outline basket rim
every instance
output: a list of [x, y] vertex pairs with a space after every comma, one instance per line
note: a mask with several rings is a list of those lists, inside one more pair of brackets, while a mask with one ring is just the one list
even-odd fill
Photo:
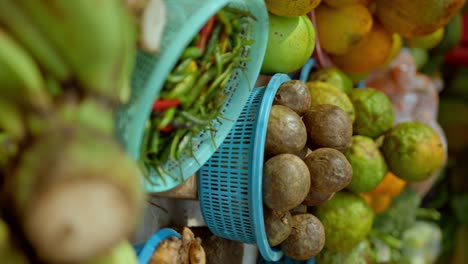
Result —
[[177, 238], [181, 239], [181, 235], [173, 229], [171, 228], [163, 228], [161, 229], [160, 229], [156, 232], [144, 243], [139, 251], [139, 253], [137, 249], [138, 259], [138, 263], [148, 263], [159, 244], [164, 240], [173, 236], [177, 237]]
[[252, 186], [250, 193], [249, 202], [251, 210], [251, 214], [254, 226], [254, 231], [256, 239], [256, 243], [262, 256], [269, 261], [277, 261], [283, 256], [283, 252], [280, 250], [271, 248], [268, 241], [264, 223], [263, 206], [262, 185], [262, 181], [264, 158], [264, 149], [268, 123], [268, 119], [274, 98], [281, 84], [292, 79], [287, 74], [279, 73], [273, 76], [266, 87], [255, 123], [256, 129], [253, 140], [254, 144], [254, 148], [252, 154], [252, 161], [250, 182], [250, 186]]

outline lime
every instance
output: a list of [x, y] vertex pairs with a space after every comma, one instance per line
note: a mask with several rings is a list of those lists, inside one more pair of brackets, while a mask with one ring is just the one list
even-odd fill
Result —
[[437, 170], [441, 167], [445, 157], [445, 153], [441, 139], [437, 132], [431, 126], [418, 122], [405, 122], [399, 124], [390, 130], [383, 140], [382, 151], [390, 170], [396, 175], [404, 180], [411, 181], [422, 181], [430, 177]]
[[351, 101], [353, 104], [355, 111], [356, 118], [353, 127], [353, 133], [370, 137], [375, 138], [392, 128], [395, 117], [394, 110], [391, 101], [383, 92], [370, 88], [366, 88], [364, 89], [355, 89], [351, 92], [350, 97]]
[[344, 153], [351, 165], [353, 170], [353, 176], [351, 182], [347, 187], [350, 190], [356, 193], [370, 192], [382, 181], [387, 171], [387, 166], [385, 160], [376, 143], [370, 138], [365, 136], [355, 135], [352, 140], [352, 145]]
[[350, 93], [353, 87], [353, 83], [351, 79], [343, 72], [337, 68], [333, 67], [328, 67], [330, 68], [322, 68], [315, 72], [310, 75], [308, 80], [311, 81], [320, 81], [329, 83], [334, 85], [339, 89], [346, 93]]
[[352, 122], [354, 122], [355, 116], [355, 112], [354, 107], [351, 101], [346, 93], [339, 89], [333, 84], [319, 81], [310, 81], [306, 83], [310, 90], [311, 94], [311, 107], [322, 104], [329, 104], [334, 105], [339, 107], [348, 114]]
[[317, 257], [317, 263], [324, 264], [367, 264], [369, 259], [371, 258], [373, 253], [370, 242], [368, 240], [364, 240], [355, 247], [349, 251], [343, 252], [336, 252], [330, 251], [326, 249], [322, 250]]
[[337, 192], [330, 200], [322, 204], [317, 207], [316, 215], [322, 223], [324, 227], [326, 236], [325, 246], [327, 250], [338, 252], [343, 252], [351, 250], [366, 238], [372, 227], [374, 216], [372, 209], [368, 206], [364, 199], [358, 195], [347, 192]]
[[269, 30], [267, 46], [261, 70], [262, 74], [287, 73], [292, 72], [301, 68], [311, 56], [315, 47], [315, 30], [310, 20], [307, 16], [291, 17], [283, 17], [274, 15], [270, 13], [269, 16]]

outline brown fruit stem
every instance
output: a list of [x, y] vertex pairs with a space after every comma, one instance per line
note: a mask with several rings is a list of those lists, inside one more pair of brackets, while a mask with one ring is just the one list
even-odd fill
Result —
[[136, 165], [129, 159], [112, 138], [98, 131], [83, 128], [79, 126], [68, 125], [50, 131], [39, 138], [24, 152], [12, 176], [7, 178], [6, 186], [17, 218], [24, 231], [26, 238], [41, 259], [48, 262], [78, 262], [97, 255], [113, 246], [126, 237], [133, 231], [143, 203], [144, 197], [140, 184]]

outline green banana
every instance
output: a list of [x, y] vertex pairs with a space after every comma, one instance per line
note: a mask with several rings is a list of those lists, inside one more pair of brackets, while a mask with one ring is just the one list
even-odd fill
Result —
[[3, 23], [8, 31], [28, 50], [44, 70], [46, 72], [52, 75], [57, 79], [61, 81], [65, 81], [71, 77], [70, 70], [63, 58], [59, 56], [49, 41], [37, 29], [35, 24], [31, 22], [28, 16], [24, 14], [23, 10], [19, 7], [15, 1], [11, 0], [2, 0], [0, 3], [0, 23]]
[[84, 91], [117, 103], [119, 96], [118, 90], [119, 75], [122, 71], [125, 51], [125, 43], [126, 27], [119, 27], [122, 11], [124, 7], [123, 1], [109, 0], [82, 0], [78, 1], [60, 0], [41, 1], [33, 0], [17, 0], [18, 4], [53, 45], [65, 60]]
[[37, 65], [28, 53], [6, 32], [0, 27], [0, 96], [7, 99], [20, 104], [23, 106], [31, 107], [35, 110], [40, 110], [45, 111], [51, 107], [51, 101], [44, 89], [44, 81]]

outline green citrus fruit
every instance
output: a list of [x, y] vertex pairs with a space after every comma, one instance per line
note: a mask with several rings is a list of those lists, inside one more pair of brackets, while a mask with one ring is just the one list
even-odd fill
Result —
[[353, 83], [351, 79], [343, 72], [337, 68], [333, 67], [329, 67], [331, 68], [322, 68], [315, 72], [310, 75], [308, 80], [311, 81], [320, 81], [330, 83], [334, 85], [338, 88], [346, 93], [350, 93], [353, 87]]
[[289, 17], [283, 17], [274, 15], [270, 13], [269, 16], [269, 30], [267, 46], [261, 70], [262, 74], [287, 73], [292, 72], [301, 68], [311, 56], [315, 47], [315, 31], [311, 22], [307, 16]]
[[382, 181], [387, 171], [387, 166], [385, 160], [376, 143], [371, 138], [358, 135], [352, 137], [352, 145], [344, 153], [351, 165], [353, 170], [353, 174], [351, 182], [346, 188], [356, 193], [370, 192]]
[[374, 214], [372, 210], [367, 204], [363, 198], [355, 194], [347, 192], [337, 192], [331, 199], [317, 207], [316, 215], [322, 223], [324, 227], [326, 236], [325, 246], [327, 250], [338, 252], [343, 252], [351, 250], [364, 240], [371, 230], [374, 218]]
[[392, 128], [395, 117], [394, 110], [391, 101], [383, 92], [370, 88], [366, 88], [364, 89], [355, 89], [351, 92], [350, 97], [351, 101], [353, 104], [355, 111], [356, 118], [353, 127], [353, 133], [370, 137], [375, 138]]
[[321, 251], [317, 257], [317, 263], [324, 264], [367, 264], [369, 259], [372, 257], [373, 252], [369, 240], [364, 240], [355, 247], [349, 251], [343, 252], [335, 252], [325, 249]]
[[311, 107], [322, 104], [329, 104], [334, 105], [339, 107], [348, 114], [353, 123], [355, 119], [355, 112], [354, 107], [351, 101], [346, 93], [339, 89], [333, 84], [319, 81], [310, 81], [306, 83], [310, 90], [311, 94]]
[[382, 147], [382, 151], [390, 170], [396, 175], [404, 180], [411, 181], [422, 181], [430, 177], [434, 172], [440, 168], [445, 158], [445, 154], [440, 136], [433, 128], [428, 125], [418, 122], [405, 122], [399, 124], [390, 130], [385, 136]]

